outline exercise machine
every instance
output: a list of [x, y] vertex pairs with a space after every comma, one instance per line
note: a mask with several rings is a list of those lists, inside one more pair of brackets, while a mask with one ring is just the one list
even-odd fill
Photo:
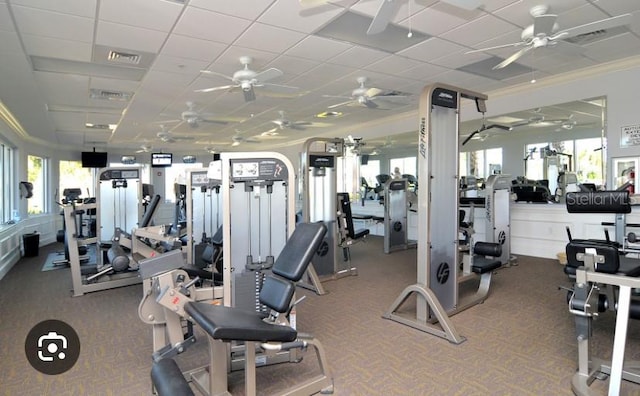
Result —
[[[609, 377], [609, 395], [619, 395], [622, 379], [640, 384], [640, 361], [625, 361], [624, 357], [629, 319], [640, 319], [640, 301], [632, 297], [632, 289], [640, 288], [640, 261], [633, 267], [622, 267], [620, 254], [615, 246], [586, 240], [574, 241], [568, 243], [566, 249], [568, 263], [575, 271], [575, 284], [570, 293], [569, 310], [575, 318], [578, 348], [578, 369], [572, 378], [572, 390], [577, 395], [591, 395], [595, 394], [590, 387], [596, 378], [602, 380]], [[606, 311], [615, 311], [616, 320], [611, 361], [590, 357], [590, 344], [593, 330], [592, 325], [593, 319]]]
[[344, 154], [344, 140], [337, 138], [312, 138], [305, 141], [301, 158], [302, 196], [302, 222], [323, 222], [328, 229], [321, 247], [314, 258], [307, 275], [312, 289], [318, 294], [325, 294], [324, 289], [318, 277], [325, 279], [355, 274], [350, 268], [343, 267], [343, 261], [339, 253], [339, 240], [337, 218], [337, 159]]
[[338, 209], [337, 216], [337, 224], [338, 248], [342, 250], [343, 262], [347, 264], [336, 268], [335, 278], [338, 278], [349, 275], [357, 275], [357, 268], [351, 266], [351, 260], [350, 247], [354, 244], [363, 240], [370, 232], [369, 228], [355, 229], [353, 221], [353, 217], [351, 209], [351, 202], [348, 192], [337, 193], [337, 205]]
[[[475, 294], [463, 297], [459, 295], [458, 272], [459, 259], [458, 236], [459, 194], [458, 160], [459, 116], [461, 99], [474, 100], [478, 112], [485, 113], [486, 95], [443, 84], [434, 84], [423, 89], [419, 104], [418, 180], [422, 181], [418, 194], [418, 235], [417, 282], [406, 287], [382, 317], [443, 338], [458, 345], [466, 339], [457, 332], [449, 317], [486, 299], [483, 288], [487, 290], [490, 277], [486, 277]], [[478, 275], [489, 274], [502, 265], [499, 260], [488, 260], [473, 266], [472, 271]], [[414, 293], [417, 297], [415, 317], [398, 314], [399, 309]], [[459, 281], [468, 281], [470, 277], [462, 277]]]
[[496, 243], [501, 245], [501, 254], [498, 258], [503, 265], [507, 266], [516, 261], [515, 257], [511, 257], [510, 239], [510, 223], [511, 177], [508, 175], [496, 174], [489, 176], [485, 183], [485, 204], [486, 222], [485, 241], [491, 243]]
[[397, 250], [404, 250], [416, 245], [415, 242], [410, 242], [408, 238], [408, 212], [409, 208], [408, 195], [408, 180], [404, 178], [400, 179], [392, 179], [387, 182], [385, 186], [384, 227], [384, 238], [383, 245], [384, 253], [388, 254]]
[[208, 266], [213, 263], [206, 262], [204, 257], [205, 251], [213, 249], [212, 239], [222, 224], [221, 219], [222, 205], [220, 187], [221, 189], [221, 180], [208, 177], [208, 168], [186, 170], [187, 183], [186, 188], [186, 216], [187, 220], [186, 227], [187, 242], [186, 249], [188, 264], [201, 268]]
[[[234, 350], [234, 344], [243, 344], [247, 356], [243, 359], [245, 375], [245, 395], [256, 396], [256, 367], [262, 359], [256, 355], [256, 350], [264, 350], [273, 353], [304, 349], [314, 347], [319, 366], [320, 374], [283, 392], [286, 395], [308, 395], [318, 393], [333, 393], [333, 384], [322, 344], [310, 335], [299, 333], [288, 319], [295, 306], [294, 297], [296, 283], [301, 279], [322, 241], [326, 228], [322, 223], [299, 223], [273, 264], [272, 272], [266, 276], [258, 297], [261, 304], [268, 308], [267, 317], [260, 312], [235, 307], [219, 306], [194, 301], [187, 290], [174, 288], [167, 292], [171, 297], [160, 297], [159, 302], [170, 310], [190, 319], [201, 327], [208, 336], [210, 359], [209, 369], [187, 374], [194, 386], [204, 394], [213, 395], [228, 395], [227, 375], [231, 368], [227, 359], [229, 349]], [[172, 359], [166, 357], [154, 363], [151, 371], [152, 383], [159, 395], [185, 395], [192, 394], [185, 377]]]

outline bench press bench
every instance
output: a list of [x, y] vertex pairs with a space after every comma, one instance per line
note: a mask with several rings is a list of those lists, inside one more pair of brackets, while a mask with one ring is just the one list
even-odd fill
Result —
[[[217, 306], [206, 303], [189, 301], [184, 304], [184, 312], [207, 333], [210, 352], [210, 367], [200, 378], [192, 377], [201, 389], [212, 395], [228, 395], [227, 377], [228, 369], [228, 345], [232, 342], [243, 342], [245, 346], [245, 395], [256, 395], [255, 363], [256, 348], [260, 347], [265, 350], [287, 350], [311, 346], [315, 349], [321, 371], [319, 375], [284, 392], [287, 395], [308, 395], [316, 393], [333, 393], [333, 380], [330, 375], [322, 345], [310, 335], [302, 334], [288, 324], [286, 317], [293, 307], [292, 300], [294, 296], [296, 284], [302, 277], [321, 243], [326, 232], [326, 227], [320, 223], [299, 223], [282, 250], [271, 269], [273, 273], [266, 276], [258, 299], [272, 311], [265, 319], [264, 314], [226, 306]], [[175, 363], [154, 363], [152, 370], [152, 381], [159, 395], [169, 394], [189, 395], [189, 393], [170, 393], [173, 392], [185, 392], [187, 380], [182, 376], [178, 376]]]

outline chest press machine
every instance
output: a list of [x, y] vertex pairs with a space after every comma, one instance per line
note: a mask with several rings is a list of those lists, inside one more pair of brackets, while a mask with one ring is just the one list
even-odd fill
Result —
[[[382, 317], [443, 338], [457, 345], [465, 340], [455, 329], [449, 317], [461, 311], [484, 301], [488, 295], [492, 272], [503, 264], [499, 260], [487, 258], [474, 260], [469, 274], [458, 275], [459, 252], [458, 229], [459, 203], [458, 168], [459, 111], [461, 98], [473, 100], [479, 112], [484, 114], [486, 95], [443, 84], [434, 84], [423, 89], [419, 104], [419, 127], [418, 180], [422, 180], [418, 193], [418, 235], [417, 282], [406, 287]], [[459, 294], [459, 283], [479, 277], [480, 281], [477, 291], [462, 298]], [[417, 296], [415, 318], [396, 313], [413, 293]], [[501, 245], [493, 245], [495, 249], [479, 249], [485, 254], [501, 254]]]

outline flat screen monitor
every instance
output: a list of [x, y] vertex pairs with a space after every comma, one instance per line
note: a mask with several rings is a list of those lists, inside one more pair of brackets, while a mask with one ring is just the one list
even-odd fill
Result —
[[154, 167], [170, 167], [172, 164], [172, 154], [170, 153], [152, 153], [151, 156], [151, 166]]
[[107, 166], [107, 162], [108, 154], [105, 152], [82, 152], [81, 157], [82, 167], [87, 168], [103, 168]]

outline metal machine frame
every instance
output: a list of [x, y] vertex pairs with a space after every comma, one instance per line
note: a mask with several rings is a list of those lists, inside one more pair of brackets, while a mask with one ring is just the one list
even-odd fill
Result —
[[416, 245], [415, 241], [410, 242], [408, 238], [408, 200], [407, 196], [408, 190], [408, 179], [392, 179], [387, 182], [384, 188], [385, 193], [384, 218], [384, 242], [383, 247], [384, 253], [390, 253], [397, 250], [405, 250]]
[[[221, 197], [220, 189], [221, 181], [209, 177], [208, 168], [190, 169], [186, 170], [187, 188], [186, 200], [187, 210], [187, 243], [186, 247], [187, 259], [187, 263], [193, 265], [196, 263], [195, 248], [195, 238], [209, 231], [209, 237], [213, 236], [221, 222], [220, 213], [222, 208], [220, 199]], [[201, 194], [209, 192], [216, 195], [215, 206], [212, 197], [209, 203], [209, 215], [211, 222], [211, 227], [208, 229], [206, 224], [196, 225], [196, 220], [199, 214], [206, 216], [206, 203], [203, 204], [201, 209], [194, 201], [194, 192], [196, 188], [201, 189], [205, 189], [208, 191]], [[214, 205], [216, 210], [215, 217], [215, 227], [214, 224]]]
[[[459, 138], [459, 116], [460, 102], [462, 98], [474, 100], [478, 111], [484, 113], [487, 95], [443, 84], [434, 84], [424, 88], [420, 97], [419, 110], [418, 179], [421, 183], [418, 193], [418, 239], [417, 270], [417, 282], [406, 287], [382, 317], [446, 339], [455, 344], [462, 343], [465, 339], [456, 330], [450, 320], [450, 316], [482, 301], [476, 298], [469, 301], [459, 300], [457, 271], [459, 262], [458, 231], [459, 186], [459, 162], [458, 158]], [[396, 311], [415, 292], [417, 296], [415, 318], [399, 315]]]

